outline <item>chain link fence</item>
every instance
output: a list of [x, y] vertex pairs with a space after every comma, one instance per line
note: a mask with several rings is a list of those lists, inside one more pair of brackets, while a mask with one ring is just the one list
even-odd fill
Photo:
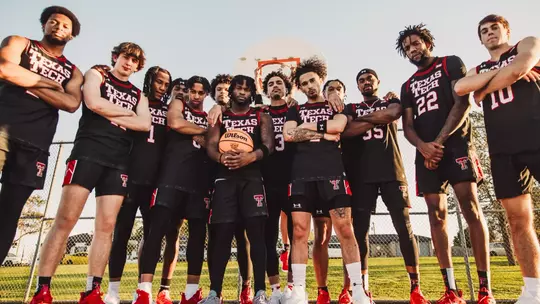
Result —
[[[26, 206], [20, 221], [15, 241], [8, 257], [0, 268], [0, 303], [15, 303], [28, 302], [35, 290], [38, 260], [40, 247], [53, 221], [60, 200], [61, 186], [66, 160], [72, 148], [72, 143], [56, 143], [51, 146], [45, 189], [33, 193]], [[409, 283], [398, 241], [390, 216], [383, 203], [379, 201], [376, 211], [372, 216], [370, 230], [369, 288], [379, 302], [383, 300], [409, 300]], [[52, 283], [54, 300], [76, 301], [85, 286], [89, 247], [94, 232], [95, 200], [92, 193], [79, 221], [69, 238], [67, 247]], [[504, 211], [496, 202], [484, 201], [482, 205], [490, 230], [490, 245], [492, 288], [497, 299], [515, 299], [519, 296], [522, 283], [521, 275], [514, 256]], [[401, 146], [409, 184], [410, 197], [412, 201], [411, 222], [418, 246], [420, 258], [421, 288], [428, 299], [440, 298], [444, 288], [431, 237], [427, 209], [423, 200], [414, 195], [414, 149], [402, 141]], [[478, 281], [467, 225], [461, 215], [452, 193], [449, 200], [448, 230], [457, 282], [465, 297], [473, 300], [478, 289]], [[127, 261], [120, 289], [122, 300], [130, 300], [137, 286], [137, 251], [142, 235], [142, 220], [137, 217], [128, 246]], [[329, 256], [328, 285], [332, 299], [337, 299], [343, 284], [343, 268], [339, 243], [336, 236], [332, 235], [329, 244]], [[171, 295], [177, 300], [184, 289], [187, 273], [186, 250], [188, 231], [185, 223], [181, 229], [179, 254], [171, 288]], [[233, 242], [232, 256], [226, 271], [223, 290], [225, 300], [237, 301], [240, 279], [236, 257], [236, 246]], [[315, 277], [311, 258], [308, 269], [309, 298], [313, 300], [317, 295]], [[207, 265], [205, 261], [200, 285], [206, 294], [210, 284]], [[162, 266], [161, 260], [156, 269], [153, 295], [157, 294]], [[281, 253], [283, 241], [280, 234], [276, 254]], [[108, 289], [108, 273], [104, 275], [103, 291]], [[281, 272], [281, 287], [286, 284], [286, 272]], [[534, 199], [540, 197], [538, 183], [535, 187]], [[313, 246], [313, 232], [310, 237], [310, 251]], [[491, 187], [490, 181], [479, 187]], [[540, 224], [536, 222], [537, 232], [540, 233]], [[539, 208], [535, 211], [537, 221]]]

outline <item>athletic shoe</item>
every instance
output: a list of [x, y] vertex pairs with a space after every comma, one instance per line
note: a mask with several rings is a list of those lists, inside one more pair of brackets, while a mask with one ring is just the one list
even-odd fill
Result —
[[105, 296], [104, 301], [107, 304], [120, 304], [120, 298], [118, 294], [107, 293]]
[[136, 297], [132, 304], [152, 304], [151, 298], [150, 294], [142, 290], [138, 289], [136, 291]]
[[316, 304], [330, 304], [331, 301], [330, 298], [329, 292], [321, 289], [320, 290], [319, 288], [318, 293]]
[[198, 304], [221, 304], [223, 303], [221, 298], [216, 295], [218, 294], [214, 291], [212, 289], [209, 293], [208, 297], [205, 298], [198, 302]]
[[462, 297], [462, 291], [458, 290], [456, 295], [456, 291], [448, 289], [447, 289], [443, 295], [436, 303], [439, 304], [466, 304], [466, 302]]
[[364, 287], [360, 285], [358, 286], [353, 286], [352, 295], [352, 303], [355, 304], [372, 304], [373, 302], [372, 297], [371, 299], [371, 294], [367, 292], [362, 288]]
[[186, 294], [182, 292], [181, 295], [181, 299], [180, 304], [196, 304], [202, 300], [203, 299], [202, 294], [202, 288], [199, 288], [196, 292], [190, 299], [186, 299], [185, 295]]
[[269, 304], [278, 304], [282, 303], [282, 299], [283, 295], [279, 290], [275, 290], [271, 295], [268, 301]]
[[430, 303], [424, 296], [420, 290], [419, 286], [418, 286], [414, 288], [410, 295], [410, 304], [430, 304]]
[[372, 296], [371, 292], [367, 291], [365, 292], [369, 299], [370, 303], [371, 304], [375, 304], [374, 300], [373, 299], [373, 294]]
[[251, 286], [246, 286], [242, 291], [240, 297], [240, 304], [252, 304], [253, 300], [253, 295], [252, 291]]
[[45, 285], [43, 285], [41, 289], [41, 290], [34, 295], [30, 303], [31, 304], [52, 304], [53, 300], [53, 298], [51, 294], [49, 286]]
[[287, 301], [287, 304], [307, 304], [308, 302], [307, 292], [303, 286], [293, 286], [292, 293], [290, 297]]
[[102, 299], [101, 296], [102, 298], [103, 293], [100, 292], [100, 287], [98, 286], [89, 293], [85, 292], [81, 292], [80, 297], [79, 304], [105, 304]]
[[156, 304], [173, 304], [173, 302], [170, 296], [170, 294], [169, 290], [162, 290], [162, 291], [158, 293], [155, 303]]
[[527, 291], [526, 291], [524, 287], [522, 287], [522, 292], [520, 296], [515, 304], [540, 304], [540, 297], [536, 297], [532, 295]]
[[282, 265], [282, 271], [284, 272], [288, 272], [289, 267], [288, 266], [289, 251], [288, 250], [284, 250], [281, 254], [280, 256], [280, 260]]
[[490, 290], [489, 290], [485, 287], [483, 287], [479, 290], [478, 295], [478, 304], [496, 304], [496, 302]]
[[338, 304], [350, 304], [352, 303], [352, 299], [350, 294], [348, 290], [344, 288], [339, 296], [338, 300]]
[[252, 303], [255, 304], [268, 304], [269, 302], [267, 297], [264, 291], [262, 290], [258, 292], [257, 292], [256, 296], [253, 299]]
[[284, 292], [283, 292], [281, 300], [281, 304], [288, 304], [288, 302], [292, 295], [292, 291], [293, 287], [292, 285], [287, 285], [285, 288]]

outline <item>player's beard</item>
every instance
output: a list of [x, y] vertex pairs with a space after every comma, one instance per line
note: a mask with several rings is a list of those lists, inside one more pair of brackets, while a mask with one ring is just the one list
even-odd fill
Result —
[[59, 46], [65, 46], [68, 41], [67, 39], [63, 40], [62, 40], [55, 38], [52, 34], [48, 34], [44, 36], [46, 41], [52, 45]]
[[273, 93], [271, 96], [271, 99], [274, 100], [281, 100], [282, 98], [281, 94], [277, 93]]
[[412, 60], [414, 59], [409, 59], [410, 62], [418, 67], [424, 66], [427, 61], [429, 60], [429, 56], [427, 50], [423, 51], [419, 60], [418, 61]]

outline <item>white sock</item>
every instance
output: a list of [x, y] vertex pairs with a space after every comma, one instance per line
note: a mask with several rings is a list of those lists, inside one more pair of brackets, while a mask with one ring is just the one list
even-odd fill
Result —
[[540, 297], [540, 278], [538, 278], [524, 277], [523, 280], [524, 280], [525, 290], [532, 295], [536, 297]]
[[362, 288], [363, 290], [362, 282], [361, 263], [359, 262], [354, 262], [356, 263], [345, 264], [346, 267], [352, 287], [353, 291], [353, 295], [358, 289], [358, 288]]
[[447, 275], [447, 281], [448, 279], [450, 289], [457, 290], [457, 288], [454, 273], [454, 269], [452, 268], [445, 268]]
[[276, 284], [271, 285], [271, 289], [273, 293], [276, 291], [278, 291], [279, 293], [280, 289], [280, 284], [278, 283]]
[[300, 286], [305, 287], [306, 275], [306, 264], [293, 264], [292, 263], [291, 268], [293, 275], [293, 282], [294, 286]]
[[86, 289], [86, 291], [91, 291], [93, 288], [93, 276], [87, 276]]
[[369, 274], [367, 273], [365, 274], [363, 274], [362, 277], [363, 285], [365, 290], [368, 291], [369, 289]]
[[119, 295], [120, 281], [110, 281], [108, 287], [108, 294], [117, 296]]
[[150, 296], [151, 299], [152, 297], [151, 298], [152, 286], [152, 282], [142, 282], [138, 284], [138, 289], [148, 293]]
[[186, 300], [188, 300], [192, 298], [197, 291], [199, 287], [199, 285], [197, 284], [188, 284], [190, 283], [186, 284], [185, 293]]

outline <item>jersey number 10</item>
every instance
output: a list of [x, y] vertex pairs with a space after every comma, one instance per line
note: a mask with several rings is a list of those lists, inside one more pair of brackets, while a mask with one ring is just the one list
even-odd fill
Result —
[[[493, 110], [495, 110], [498, 106], [499, 108], [499, 103], [502, 104], [506, 104], [512, 102], [514, 98], [513, 91], [511, 86], [508, 86], [508, 87], [501, 89], [496, 92], [494, 92], [490, 93], [491, 101], [492, 101], [491, 108]], [[506, 93], [505, 95], [505, 91], [506, 89]], [[497, 95], [494, 94], [497, 93]], [[498, 101], [497, 99], [498, 96]]]

